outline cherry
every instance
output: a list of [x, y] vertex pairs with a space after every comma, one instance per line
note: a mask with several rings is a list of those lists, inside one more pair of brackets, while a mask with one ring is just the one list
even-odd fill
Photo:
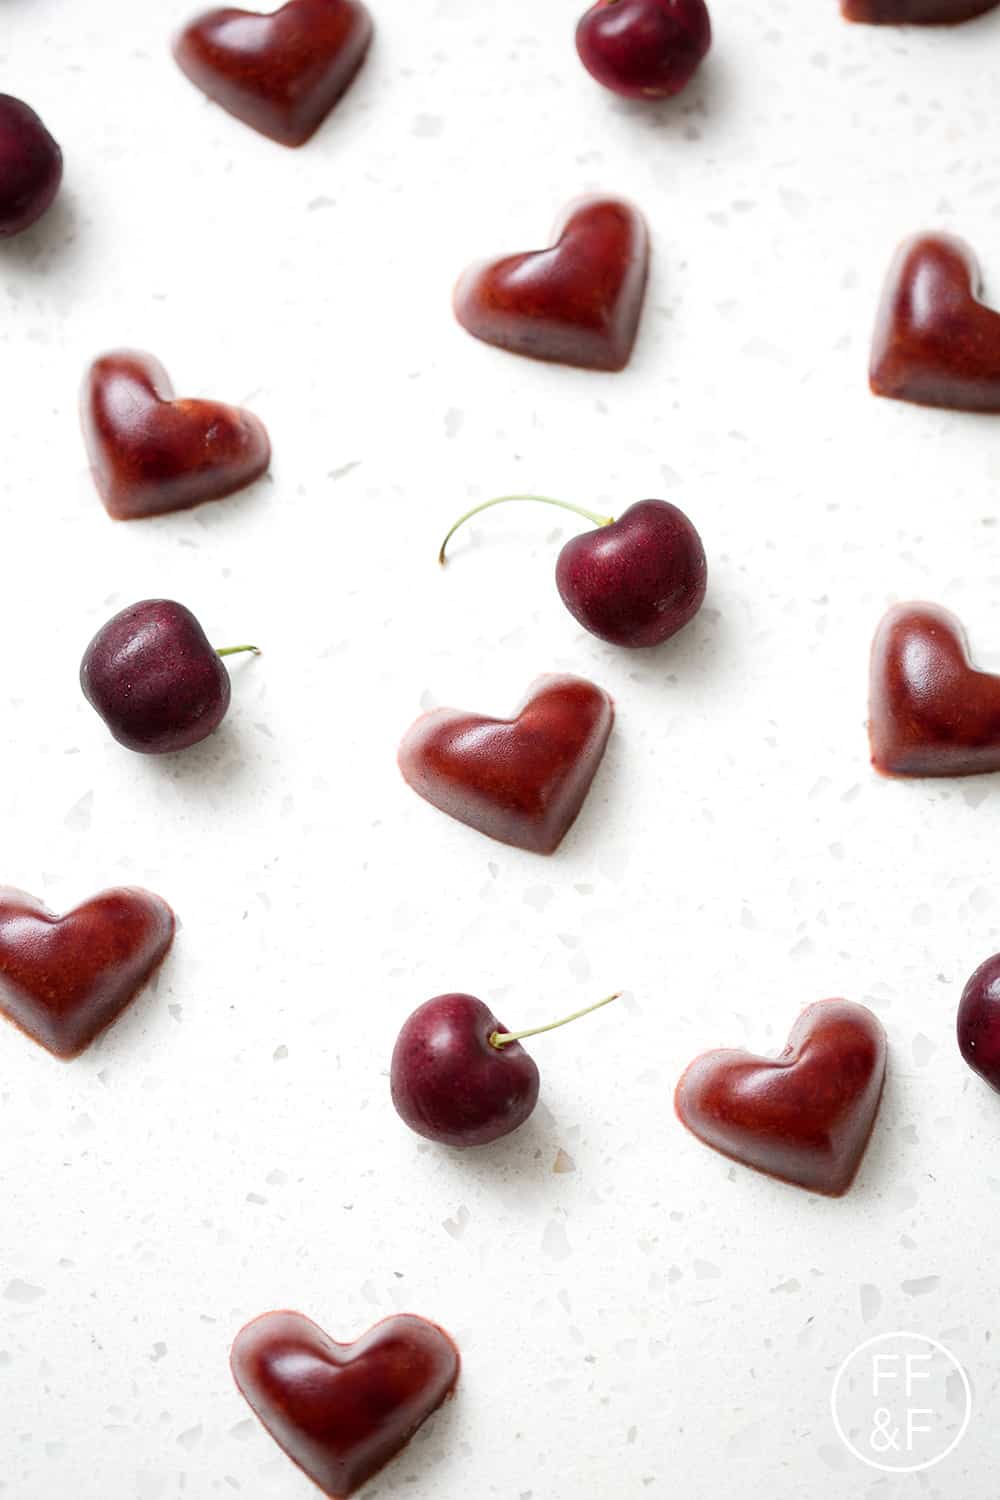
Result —
[[691, 620], [704, 602], [707, 583], [707, 565], [701, 538], [683, 511], [667, 502], [650, 498], [632, 505], [616, 520], [554, 498], [530, 495], [510, 495], [489, 500], [469, 510], [451, 527], [439, 551], [439, 563], [444, 563], [448, 542], [462, 524], [477, 514], [496, 505], [521, 501], [532, 501], [561, 507], [594, 522], [598, 529], [565, 543], [556, 564], [556, 586], [567, 609], [586, 630], [612, 644], [633, 648], [653, 646], [666, 641]]
[[63, 166], [61, 150], [36, 113], [26, 104], [12, 96], [0, 94], [0, 238], [13, 236], [27, 229], [43, 215], [53, 202], [61, 182]]
[[115, 740], [138, 753], [163, 754], [187, 748], [208, 737], [223, 720], [231, 701], [231, 681], [221, 658], [240, 652], [258, 652], [258, 648], [246, 644], [214, 651], [196, 617], [183, 605], [162, 598], [133, 603], [105, 624], [88, 646], [81, 663], [80, 680], [85, 697], [107, 724]]
[[598, 0], [579, 20], [576, 32], [576, 48], [585, 67], [598, 82], [619, 95], [632, 98], [666, 98], [677, 94], [688, 84], [711, 45], [711, 21], [704, 0]]
[[961, 1054], [968, 1066], [996, 1090], [1000, 1092], [1000, 954], [996, 954], [980, 965], [968, 981], [962, 993], [957, 1016], [957, 1039]]
[[404, 1122], [419, 1135], [454, 1148], [485, 1145], [517, 1130], [534, 1111], [539, 1091], [539, 1071], [533, 1059], [520, 1045], [521, 1039], [556, 1029], [609, 1004], [618, 993], [548, 1025], [510, 1033], [483, 1002], [470, 994], [448, 993], [429, 1000], [416, 1009], [401, 1029], [393, 1052], [390, 1071], [392, 1102]]

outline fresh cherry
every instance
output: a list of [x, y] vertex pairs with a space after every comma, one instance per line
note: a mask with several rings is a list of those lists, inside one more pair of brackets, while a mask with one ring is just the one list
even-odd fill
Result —
[[13, 236], [27, 229], [43, 215], [54, 200], [62, 178], [63, 162], [61, 150], [36, 113], [25, 103], [9, 95], [0, 95], [0, 238]]
[[392, 1102], [404, 1122], [415, 1132], [435, 1142], [456, 1147], [482, 1146], [509, 1134], [523, 1124], [535, 1109], [539, 1091], [539, 1071], [533, 1059], [520, 1045], [521, 1039], [556, 1029], [612, 1002], [617, 994], [546, 1026], [510, 1033], [483, 1002], [470, 994], [448, 993], [426, 1001], [407, 1019], [396, 1040], [390, 1070]]
[[961, 1054], [969, 1067], [1000, 1093], [1000, 954], [996, 954], [984, 962], [973, 974], [963, 990], [957, 1016], [957, 1039]]
[[576, 48], [585, 67], [598, 82], [619, 95], [632, 98], [663, 98], [676, 95], [687, 85], [710, 48], [712, 38], [710, 16], [704, 0], [598, 0], [579, 20], [576, 32]]
[[557, 506], [595, 522], [598, 529], [565, 543], [556, 562], [556, 586], [567, 609], [586, 630], [612, 644], [634, 648], [658, 645], [673, 636], [696, 615], [704, 600], [707, 583], [707, 565], [701, 538], [684, 512], [667, 502], [651, 498], [631, 505], [619, 519], [599, 515], [574, 504], [542, 496], [514, 495], [491, 499], [469, 510], [451, 527], [439, 551], [439, 563], [444, 563], [448, 542], [460, 526], [477, 514], [496, 505], [526, 500]]
[[206, 738], [218, 727], [227, 712], [232, 694], [229, 673], [220, 658], [240, 652], [258, 652], [256, 646], [244, 645], [214, 650], [195, 616], [183, 605], [162, 598], [135, 603], [108, 620], [88, 646], [81, 663], [80, 680], [85, 697], [106, 723], [115, 739], [127, 748], [145, 754], [163, 754], [187, 748]]

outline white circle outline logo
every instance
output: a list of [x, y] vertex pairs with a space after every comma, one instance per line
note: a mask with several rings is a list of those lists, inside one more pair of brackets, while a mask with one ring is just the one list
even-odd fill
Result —
[[[934, 1339], [922, 1334], [907, 1330], [900, 1332], [891, 1332], [876, 1336], [858, 1345], [842, 1362], [835, 1377], [831, 1393], [831, 1414], [836, 1431], [844, 1446], [858, 1459], [871, 1468], [888, 1473], [901, 1474], [927, 1471], [943, 1461], [957, 1448], [965, 1436], [971, 1421], [973, 1403], [971, 1385], [964, 1367], [945, 1345]], [[910, 1339], [925, 1344], [946, 1358], [960, 1376], [965, 1395], [965, 1415], [959, 1430], [947, 1448], [937, 1456], [923, 1462], [906, 1466], [887, 1465], [871, 1458], [855, 1446], [842, 1427], [837, 1406], [837, 1400], [842, 1379], [848, 1367], [859, 1354], [881, 1343], [899, 1339]]]

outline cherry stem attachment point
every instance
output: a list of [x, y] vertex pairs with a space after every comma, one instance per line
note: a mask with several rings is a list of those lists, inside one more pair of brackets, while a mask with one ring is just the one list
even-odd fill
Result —
[[440, 548], [438, 562], [444, 566], [447, 546], [455, 532], [467, 521], [479, 513], [495, 506], [508, 503], [525, 502], [541, 503], [557, 507], [574, 513], [592, 522], [598, 526], [606, 526], [613, 523], [615, 517], [601, 515], [572, 503], [546, 496], [526, 494], [513, 494], [493, 498], [483, 502], [470, 509], [457, 520], [448, 532]]
[[221, 658], [240, 653], [252, 653], [257, 655], [261, 654], [261, 649], [254, 645], [240, 645], [236, 646], [218, 649], [215, 654]]
[[498, 1049], [522, 1039], [555, 1030], [606, 1006], [619, 998], [623, 992], [617, 992], [590, 1006], [584, 1008], [554, 1022], [541, 1026], [512, 1033], [494, 1031], [489, 1038], [489, 1044]]

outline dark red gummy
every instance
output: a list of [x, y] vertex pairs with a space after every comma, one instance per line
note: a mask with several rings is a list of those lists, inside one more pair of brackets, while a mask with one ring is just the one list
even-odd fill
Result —
[[1000, 412], [1000, 314], [980, 302], [980, 270], [970, 246], [950, 235], [933, 234], [915, 237], [901, 245], [888, 274], [877, 319], [870, 361], [870, 385], [875, 394], [924, 405], [982, 412]]
[[31, 1038], [56, 1056], [67, 1060], [78, 1055], [118, 1017], [150, 979], [170, 949], [175, 927], [173, 912], [160, 897], [136, 888], [109, 889], [62, 916], [53, 915], [38, 900], [15, 889], [0, 889], [0, 1011]]
[[441, 1327], [408, 1313], [387, 1318], [351, 1344], [338, 1344], [301, 1313], [281, 1311], [264, 1314], [243, 1328], [234, 1341], [231, 1356], [232, 1374], [243, 1396], [276, 1443], [331, 1500], [350, 1496], [396, 1456], [424, 1423], [454, 1391], [461, 1365], [457, 1348]]
[[612, 726], [614, 711], [610, 696], [591, 682], [574, 676], [546, 676], [533, 684], [522, 708], [513, 719], [499, 720], [445, 708], [426, 714], [410, 729], [399, 747], [399, 765], [405, 779], [420, 796], [454, 818], [502, 842], [545, 855], [554, 852], [576, 818], [602, 758]]
[[980, 16], [995, 8], [1000, 0], [840, 0], [843, 16], [851, 21], [869, 24], [896, 25], [916, 24], [933, 25], [946, 25], [960, 23]]
[[930, 777], [966, 775], [1000, 770], [1000, 676], [978, 671], [971, 665], [964, 631], [956, 616], [934, 604], [911, 603], [894, 606], [880, 622], [873, 642], [870, 673], [869, 728], [872, 764], [882, 773], [899, 776]]
[[285, 146], [299, 147], [312, 136], [352, 82], [365, 57], [373, 35], [372, 19], [360, 0], [291, 0], [273, 14], [265, 15], [229, 7], [213, 10], [193, 20], [175, 41], [175, 58], [186, 75], [210, 98], [247, 125]]
[[513, 255], [465, 272], [456, 286], [453, 302], [457, 319], [467, 331], [483, 341], [520, 355], [597, 370], [620, 371], [628, 363], [636, 337], [648, 273], [649, 245], [645, 221], [636, 209], [621, 200], [594, 197], [573, 205], [557, 230], [557, 243], [550, 249]]
[[175, 399], [168, 375], [153, 355], [121, 349], [97, 358], [88, 370], [81, 396], [81, 421], [94, 482], [109, 514], [117, 520], [136, 519], [185, 509], [229, 495], [258, 479], [268, 468], [271, 453], [268, 435], [261, 421], [247, 411], [207, 400]]
[[681, 1122], [700, 1140], [728, 1157], [778, 1179], [827, 1196], [843, 1196], [853, 1182], [871, 1134], [883, 1088], [887, 1050], [884, 1030], [875, 1016], [863, 1006], [840, 999], [814, 1003], [799, 1016], [781, 1058], [769, 1061], [743, 1051], [723, 1050], [705, 1053], [691, 1064], [678, 1084], [674, 1103]]

